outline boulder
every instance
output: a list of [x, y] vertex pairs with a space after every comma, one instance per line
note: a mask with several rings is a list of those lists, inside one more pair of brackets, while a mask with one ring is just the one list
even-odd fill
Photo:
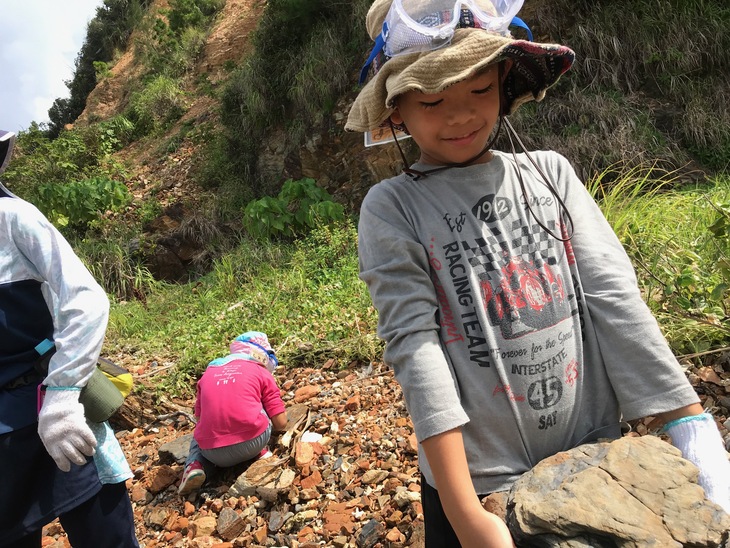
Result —
[[655, 436], [641, 436], [583, 445], [543, 460], [514, 484], [508, 496], [506, 521], [517, 544], [526, 546], [571, 548], [594, 547], [720, 547], [727, 541], [730, 524], [730, 516], [717, 505], [706, 499], [702, 488], [697, 484], [698, 470], [693, 464], [683, 458], [676, 448]]

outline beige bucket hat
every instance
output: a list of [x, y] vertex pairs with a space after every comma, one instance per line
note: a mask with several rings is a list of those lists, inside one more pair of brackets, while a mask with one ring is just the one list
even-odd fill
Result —
[[[503, 83], [503, 114], [511, 114], [523, 103], [533, 100], [539, 101], [543, 99], [547, 89], [556, 83], [560, 76], [570, 68], [574, 59], [574, 52], [567, 47], [556, 44], [535, 43], [474, 28], [457, 28], [448, 46], [430, 51], [404, 54], [391, 58], [385, 58], [370, 81], [363, 87], [352, 106], [345, 126], [346, 130], [366, 132], [382, 126], [393, 111], [395, 97], [410, 90], [417, 90], [429, 94], [438, 92], [477, 73], [482, 68], [505, 59], [511, 59], [513, 64]], [[374, 41], [378, 37], [393, 0], [375, 0], [366, 17], [366, 24], [369, 35]]]

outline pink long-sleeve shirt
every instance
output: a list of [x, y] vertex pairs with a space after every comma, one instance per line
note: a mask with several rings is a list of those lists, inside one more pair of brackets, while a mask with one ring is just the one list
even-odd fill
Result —
[[270, 418], [285, 411], [285, 406], [273, 375], [265, 368], [253, 361], [237, 358], [235, 354], [210, 363], [197, 385], [197, 397], [194, 412], [199, 419], [194, 432], [194, 436], [202, 450], [227, 446], [251, 440], [265, 431], [269, 424]]

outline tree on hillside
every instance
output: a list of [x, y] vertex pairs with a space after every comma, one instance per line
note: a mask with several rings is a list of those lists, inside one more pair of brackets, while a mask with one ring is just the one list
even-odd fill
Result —
[[125, 47], [133, 29], [152, 0], [104, 0], [103, 5], [97, 8], [95, 17], [88, 23], [86, 38], [76, 58], [73, 77], [65, 82], [70, 94], [68, 98], [57, 98], [48, 112], [50, 122], [48, 129], [49, 136], [55, 139], [66, 124], [73, 123], [85, 108], [87, 97], [96, 85], [96, 71], [94, 65], [95, 61], [108, 62], [112, 60], [116, 49]]

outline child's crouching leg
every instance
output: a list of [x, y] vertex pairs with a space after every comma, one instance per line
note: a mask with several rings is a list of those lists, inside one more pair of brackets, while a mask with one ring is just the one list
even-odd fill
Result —
[[205, 469], [209, 464], [204, 457], [197, 441], [193, 438], [191, 441], [189, 451], [180, 485], [178, 491], [180, 495], [186, 495], [199, 489], [205, 482], [207, 475]]

